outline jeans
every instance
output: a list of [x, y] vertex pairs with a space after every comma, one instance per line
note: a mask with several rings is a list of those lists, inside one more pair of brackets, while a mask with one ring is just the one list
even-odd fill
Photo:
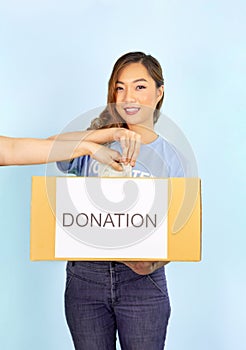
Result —
[[170, 304], [168, 295], [164, 268], [160, 268], [150, 275], [138, 275], [122, 263], [112, 262], [91, 262], [77, 261], [67, 263], [67, 274], [65, 294], [65, 309], [66, 317], [76, 350], [116, 350], [116, 331], [118, 330], [119, 341], [122, 350], [163, 350], [165, 341], [167, 326], [170, 314]]

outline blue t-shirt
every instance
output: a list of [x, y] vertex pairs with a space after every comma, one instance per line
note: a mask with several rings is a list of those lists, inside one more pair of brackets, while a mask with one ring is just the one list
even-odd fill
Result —
[[[140, 152], [135, 165], [132, 169], [132, 177], [184, 177], [185, 171], [181, 156], [173, 146], [160, 136], [156, 140], [151, 143], [141, 145]], [[65, 173], [74, 174], [78, 176], [98, 176], [99, 162], [88, 156], [81, 156], [83, 157], [76, 158], [70, 161], [58, 162], [57, 163], [59, 170]], [[107, 146], [121, 153], [122, 153], [121, 147], [119, 142], [113, 142]]]

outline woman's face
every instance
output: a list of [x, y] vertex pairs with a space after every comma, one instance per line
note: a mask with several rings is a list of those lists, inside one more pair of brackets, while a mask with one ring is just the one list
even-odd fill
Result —
[[118, 112], [128, 125], [132, 125], [137, 124], [145, 126], [149, 128], [153, 128], [153, 114], [157, 104], [162, 97], [164, 89], [164, 87], [156, 88], [156, 83], [150, 75], [144, 65], [140, 63], [131, 63], [120, 72], [116, 85], [116, 108]]

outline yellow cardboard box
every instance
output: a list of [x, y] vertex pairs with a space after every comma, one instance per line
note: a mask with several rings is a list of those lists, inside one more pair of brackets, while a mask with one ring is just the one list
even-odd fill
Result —
[[[167, 226], [167, 258], [160, 260], [175, 261], [201, 261], [201, 183], [199, 178], [168, 178], [168, 203]], [[107, 258], [83, 257], [83, 251], [78, 259], [67, 256], [57, 258], [55, 254], [56, 220], [55, 207], [56, 209], [56, 177], [32, 177], [31, 223], [30, 254], [31, 260], [126, 260], [126, 258], [115, 257]], [[144, 258], [140, 260], [156, 260], [155, 258]], [[127, 260], [139, 260], [132, 257]]]

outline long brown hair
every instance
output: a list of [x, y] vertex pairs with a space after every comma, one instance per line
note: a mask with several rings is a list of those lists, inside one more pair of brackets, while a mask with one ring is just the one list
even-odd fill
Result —
[[[142, 63], [147, 70], [149, 74], [155, 82], [157, 89], [164, 84], [164, 82], [161, 65], [153, 56], [144, 54], [143, 52], [129, 52], [120, 57], [116, 62], [114, 66], [108, 83], [108, 87], [107, 106], [99, 116], [98, 118], [94, 119], [88, 129], [97, 129], [115, 127], [123, 127], [128, 128], [127, 125], [116, 110], [115, 106], [116, 98], [116, 92], [115, 88], [118, 77], [120, 72], [127, 66], [132, 63]], [[158, 119], [160, 114], [160, 110], [163, 102], [164, 96], [163, 92], [163, 96], [157, 104], [156, 109], [154, 112], [154, 123], [156, 123]]]

